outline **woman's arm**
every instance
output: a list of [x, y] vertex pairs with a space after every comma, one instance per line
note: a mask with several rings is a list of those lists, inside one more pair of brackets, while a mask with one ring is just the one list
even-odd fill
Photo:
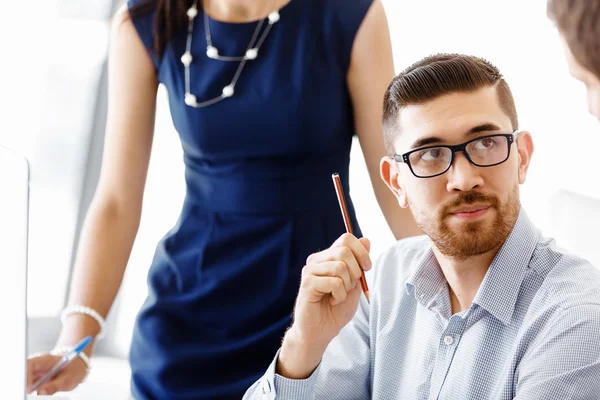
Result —
[[353, 105], [356, 130], [377, 200], [389, 226], [397, 239], [423, 234], [417, 226], [409, 209], [404, 209], [399, 206], [397, 201], [380, 177], [380, 161], [386, 154], [384, 146], [382, 129], [383, 99], [386, 90], [395, 75], [394, 69], [391, 42], [386, 15], [381, 0], [374, 0], [356, 35], [352, 51], [350, 66], [347, 79]]
[[[119, 10], [112, 22], [109, 56], [108, 113], [102, 168], [98, 186], [84, 223], [76, 260], [69, 303], [88, 306], [99, 312], [103, 317], [107, 315], [120, 286], [140, 221], [143, 196], [153, 138], [156, 98], [158, 84], [155, 68], [128, 15], [128, 8], [124, 7]], [[74, 314], [68, 317], [61, 333], [59, 344], [73, 344], [86, 335], [96, 335], [100, 329], [94, 319], [83, 315]], [[92, 346], [88, 346], [87, 354], [91, 353]]]

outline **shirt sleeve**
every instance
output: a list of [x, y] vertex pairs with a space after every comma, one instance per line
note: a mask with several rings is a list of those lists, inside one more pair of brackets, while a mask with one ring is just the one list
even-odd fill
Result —
[[600, 398], [600, 304], [587, 304], [564, 309], [557, 317], [556, 322], [549, 328], [547, 333], [531, 352], [524, 359], [519, 367], [518, 381], [514, 400], [591, 400]]
[[319, 365], [312, 375], [306, 379], [300, 380], [287, 379], [275, 373], [279, 351], [264, 376], [255, 383], [244, 395], [243, 400], [305, 400], [309, 399], [322, 400], [362, 400], [370, 398], [370, 364], [371, 366], [368, 315], [368, 305], [363, 297], [358, 310], [352, 320], [329, 345]]

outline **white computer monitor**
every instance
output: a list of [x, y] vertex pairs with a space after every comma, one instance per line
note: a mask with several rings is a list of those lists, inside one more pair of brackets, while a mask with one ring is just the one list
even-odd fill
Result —
[[2, 322], [0, 328], [0, 353], [4, 361], [0, 364], [0, 374], [2, 381], [0, 397], [7, 399], [25, 399], [27, 346], [27, 317], [26, 313], [27, 295], [26, 287], [27, 277], [28, 212], [29, 192], [29, 168], [27, 160], [22, 156], [0, 145], [0, 313]]

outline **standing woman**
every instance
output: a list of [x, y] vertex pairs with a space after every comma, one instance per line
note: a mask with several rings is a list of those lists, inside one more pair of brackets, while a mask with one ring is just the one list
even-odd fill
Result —
[[[397, 238], [420, 233], [408, 211], [399, 208], [379, 177], [379, 161], [385, 153], [380, 125], [383, 95], [394, 74], [391, 47], [386, 17], [380, 0], [150, 0], [129, 0], [128, 11], [120, 11], [114, 21], [109, 64], [109, 114], [101, 179], [83, 230], [69, 304], [59, 345], [71, 345], [87, 334], [96, 334], [117, 293], [139, 224], [143, 194], [153, 135], [157, 87], [160, 82], [167, 87], [171, 114], [183, 146], [187, 192], [180, 219], [159, 244], [148, 276], [149, 294], [136, 321], [131, 347], [132, 391], [136, 399], [240, 399], [247, 388], [263, 373], [289, 324], [302, 270], [308, 254], [330, 246], [345, 229], [330, 175], [338, 171], [347, 190], [351, 137], [358, 135], [379, 205]], [[86, 372], [84, 362], [73, 362], [39, 391], [45, 393], [71, 389], [82, 381]], [[30, 382], [34, 380], [59, 358], [49, 354], [29, 359]], [[348, 203], [352, 220], [360, 236], [352, 203]]]

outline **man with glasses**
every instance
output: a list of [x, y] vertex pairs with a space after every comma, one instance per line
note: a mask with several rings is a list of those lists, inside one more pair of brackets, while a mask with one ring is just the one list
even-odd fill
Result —
[[384, 100], [384, 133], [389, 156], [381, 160], [381, 175], [402, 207], [409, 207], [426, 236], [401, 240], [378, 259], [370, 285], [371, 303], [361, 296], [360, 271], [371, 269], [368, 240], [344, 234], [329, 249], [310, 255], [305, 266], [292, 324], [269, 370], [246, 392], [245, 399], [464, 399], [570, 400], [600, 398], [600, 272], [586, 261], [562, 252], [531, 223], [519, 202], [519, 184], [524, 184], [534, 147], [530, 133], [518, 130], [518, 119], [511, 91], [497, 69], [485, 60], [469, 56], [451, 54], [428, 57], [408, 68], [392, 81]]

